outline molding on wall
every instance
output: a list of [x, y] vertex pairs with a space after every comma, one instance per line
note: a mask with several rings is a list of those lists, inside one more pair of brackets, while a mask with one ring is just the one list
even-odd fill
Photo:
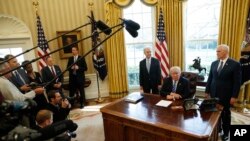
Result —
[[30, 38], [30, 34], [31, 34], [27, 26], [21, 21], [15, 17], [3, 14], [0, 14], [0, 37], [1, 39], [10, 38]]

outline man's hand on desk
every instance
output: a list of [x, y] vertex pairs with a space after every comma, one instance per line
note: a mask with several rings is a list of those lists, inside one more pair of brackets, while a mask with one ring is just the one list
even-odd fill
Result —
[[176, 93], [171, 92], [169, 96], [168, 94], [166, 97], [166, 99], [170, 100], [181, 99], [182, 98], [181, 95], [180, 95]]

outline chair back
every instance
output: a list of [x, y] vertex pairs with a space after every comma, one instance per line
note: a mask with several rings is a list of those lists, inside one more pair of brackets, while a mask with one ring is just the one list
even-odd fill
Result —
[[249, 80], [244, 83], [245, 87], [245, 96], [246, 104], [246, 108], [250, 109], [250, 80]]
[[198, 78], [198, 74], [197, 73], [189, 72], [183, 72], [182, 71], [181, 76], [187, 78], [189, 80], [190, 88], [190, 98], [193, 98], [195, 96], [197, 83]]
[[242, 111], [242, 110], [244, 107], [245, 91], [245, 84], [243, 84], [240, 88], [239, 94], [237, 100], [234, 104], [233, 106], [237, 109], [235, 110], [241, 111]]

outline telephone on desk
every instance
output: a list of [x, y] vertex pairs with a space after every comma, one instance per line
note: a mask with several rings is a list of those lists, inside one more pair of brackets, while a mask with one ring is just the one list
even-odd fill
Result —
[[219, 101], [219, 99], [217, 98], [212, 98], [201, 100], [200, 100], [197, 98], [194, 98], [190, 99], [185, 99], [183, 103], [183, 106], [185, 110], [198, 109], [202, 110], [200, 111], [206, 111], [204, 112], [211, 111], [217, 111], [216, 105]]

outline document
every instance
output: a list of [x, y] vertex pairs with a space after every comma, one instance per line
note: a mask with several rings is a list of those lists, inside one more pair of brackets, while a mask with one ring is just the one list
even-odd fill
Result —
[[172, 103], [172, 101], [164, 100], [160, 100], [156, 105], [158, 106], [167, 107]]
[[125, 98], [125, 101], [133, 103], [137, 103], [138, 102], [142, 99], [143, 99], [143, 97], [139, 92], [135, 92], [130, 94]]

